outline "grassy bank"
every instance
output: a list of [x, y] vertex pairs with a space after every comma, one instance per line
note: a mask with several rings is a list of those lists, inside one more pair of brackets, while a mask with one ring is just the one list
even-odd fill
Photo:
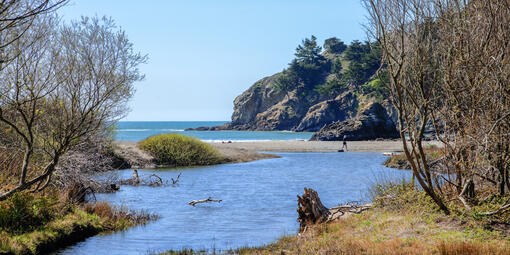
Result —
[[112, 207], [106, 203], [87, 204], [79, 205], [69, 203], [60, 199], [54, 194], [47, 194], [43, 196], [36, 196], [20, 193], [0, 203], [0, 254], [38, 254], [53, 251], [102, 232], [122, 230], [136, 225], [143, 224], [155, 219], [156, 216], [141, 212], [130, 211], [124, 208], [118, 208]]
[[450, 201], [450, 205], [453, 209], [451, 215], [447, 216], [437, 211], [436, 207], [423, 191], [417, 190], [409, 185], [398, 185], [380, 186], [376, 187], [377, 196], [374, 200], [375, 208], [358, 215], [354, 215], [336, 222], [317, 226], [307, 233], [297, 236], [282, 237], [276, 242], [263, 247], [238, 249], [237, 253], [242, 254], [510, 254], [510, 230], [507, 223], [509, 215], [505, 214], [492, 217], [481, 216], [481, 212], [497, 208], [501, 205], [506, 198], [495, 198], [480, 204], [471, 211], [467, 211], [455, 201]]

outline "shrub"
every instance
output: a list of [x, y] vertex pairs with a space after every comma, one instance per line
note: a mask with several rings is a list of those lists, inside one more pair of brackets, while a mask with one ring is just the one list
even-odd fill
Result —
[[173, 133], [171, 134], [164, 134], [153, 136], [139, 142], [139, 148], [151, 154], [156, 160], [158, 164], [167, 165], [182, 166], [205, 165], [209, 165], [221, 163], [225, 160], [212, 146], [194, 138]]
[[55, 214], [52, 204], [52, 198], [41, 197], [37, 197], [24, 193], [17, 192], [16, 194], [4, 201], [0, 202], [0, 229], [9, 233], [15, 234], [24, 233], [35, 229], [43, 225], [52, 220]]

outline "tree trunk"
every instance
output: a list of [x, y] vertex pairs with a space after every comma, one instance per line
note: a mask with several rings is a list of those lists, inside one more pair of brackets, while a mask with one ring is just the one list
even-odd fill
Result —
[[304, 194], [300, 197], [298, 194], [298, 210], [297, 208], [298, 216], [298, 222], [300, 222], [300, 228], [299, 232], [304, 232], [308, 226], [323, 222], [327, 219], [330, 214], [329, 209], [324, 206], [321, 201], [316, 191], [312, 189], [304, 188]]
[[371, 208], [371, 204], [363, 205], [360, 206], [356, 205], [340, 205], [329, 209], [323, 205], [316, 191], [305, 187], [303, 196], [297, 196], [298, 200], [298, 222], [300, 222], [300, 226], [299, 233], [305, 232], [310, 226], [320, 223], [324, 223], [333, 221], [338, 219], [343, 216], [346, 216], [352, 214], [358, 214], [370, 208]]

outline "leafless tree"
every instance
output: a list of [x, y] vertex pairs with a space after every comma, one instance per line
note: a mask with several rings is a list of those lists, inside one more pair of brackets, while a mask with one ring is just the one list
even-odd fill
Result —
[[15, 58], [16, 52], [11, 51], [8, 47], [25, 35], [34, 22], [39, 16], [44, 15], [57, 9], [65, 4], [68, 0], [2, 0], [0, 3], [0, 69], [9, 61]]
[[435, 53], [440, 63], [441, 78], [439, 81], [443, 89], [437, 97], [443, 102], [438, 109], [439, 120], [444, 127], [442, 139], [449, 151], [451, 166], [459, 176], [464, 176], [468, 179], [479, 178], [478, 183], [483, 185], [492, 183], [498, 187], [500, 195], [505, 195], [505, 187], [509, 188], [510, 148], [509, 138], [510, 132], [510, 94], [508, 84], [510, 84], [510, 8], [508, 1], [450, 1], [436, 1], [436, 8], [441, 12], [437, 21], [440, 41]]
[[[46, 30], [47, 36], [42, 36], [36, 43], [32, 43], [28, 49], [20, 49], [20, 53], [15, 62], [21, 64], [6, 68], [2, 75], [10, 78], [3, 81], [0, 86], [0, 121], [9, 127], [20, 140], [24, 151], [24, 161], [19, 176], [19, 183], [15, 187], [0, 195], [0, 200], [5, 199], [16, 192], [31, 188], [35, 191], [44, 189], [48, 184], [62, 157], [70, 150], [86, 141], [88, 137], [98, 135], [124, 115], [127, 110], [126, 104], [133, 94], [134, 90], [133, 84], [143, 78], [138, 69], [138, 65], [146, 61], [146, 57], [134, 52], [133, 47], [122, 30], [118, 29], [110, 18], [82, 18], [81, 21], [61, 25], [54, 31]], [[34, 27], [36, 32], [43, 26]], [[37, 154], [37, 159], [32, 158]]]
[[[381, 43], [385, 67], [390, 73], [389, 87], [395, 107], [399, 113], [399, 122], [405, 153], [412, 166], [413, 172], [420, 184], [444, 212], [448, 214], [448, 209], [441, 198], [444, 187], [452, 187], [466, 208], [470, 209], [470, 204], [465, 198], [475, 199], [475, 184], [483, 186], [496, 185], [501, 196], [510, 188], [509, 174], [510, 166], [510, 89], [510, 8], [509, 1], [420, 0], [363, 0], [369, 12], [369, 33]], [[444, 144], [446, 176], [433, 173], [427, 163], [422, 144], [423, 132], [426, 126], [431, 124], [435, 127], [436, 135]], [[440, 177], [447, 183], [441, 183]], [[405, 142], [408, 135], [409, 142]]]
[[435, 190], [440, 187], [439, 177], [433, 174], [427, 161], [422, 142], [424, 137], [425, 128], [431, 121], [431, 117], [434, 83], [437, 73], [437, 68], [431, 56], [435, 46], [435, 30], [433, 22], [434, 10], [431, 6], [431, 1], [423, 0], [364, 0], [363, 2], [369, 13], [368, 19], [369, 23], [367, 27], [370, 34], [380, 43], [383, 56], [383, 60], [390, 77], [388, 87], [394, 105], [398, 112], [398, 118], [399, 128], [405, 154], [411, 166], [414, 176], [421, 186], [444, 213], [449, 214], [449, 210], [443, 201], [442, 195]]

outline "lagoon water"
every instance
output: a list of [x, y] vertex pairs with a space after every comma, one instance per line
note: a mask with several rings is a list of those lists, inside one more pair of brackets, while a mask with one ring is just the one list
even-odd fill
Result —
[[[379, 153], [279, 153], [283, 158], [269, 159], [245, 163], [183, 169], [140, 170], [141, 179], [155, 172], [166, 181], [182, 172], [181, 180], [177, 186], [153, 187], [140, 187], [122, 186], [119, 192], [112, 194], [100, 194], [96, 198], [116, 204], [157, 213], [162, 218], [145, 226], [132, 228], [125, 231], [92, 237], [67, 249], [60, 251], [59, 254], [142, 254], [187, 248], [222, 251], [226, 249], [267, 244], [286, 234], [295, 234], [298, 229], [296, 195], [303, 193], [303, 187], [309, 187], [316, 190], [325, 206], [330, 207], [343, 202], [364, 200], [368, 199], [366, 189], [379, 178], [390, 179], [409, 178], [409, 172], [386, 168], [380, 164], [386, 159]], [[194, 207], [187, 204], [190, 200], [209, 198], [222, 199], [222, 203], [209, 203], [199, 204]], [[122, 170], [117, 173], [125, 178], [131, 177], [131, 170]]]
[[195, 137], [204, 141], [214, 142], [229, 141], [253, 141], [276, 140], [307, 140], [312, 136], [313, 132], [297, 132], [275, 131], [185, 131], [186, 128], [194, 128], [206, 126], [209, 127], [221, 125], [227, 123], [224, 121], [173, 121], [155, 122], [139, 121], [135, 122], [127, 121], [122, 121], [117, 124], [115, 139], [122, 141], [139, 141], [151, 136], [163, 133], [176, 133]]

